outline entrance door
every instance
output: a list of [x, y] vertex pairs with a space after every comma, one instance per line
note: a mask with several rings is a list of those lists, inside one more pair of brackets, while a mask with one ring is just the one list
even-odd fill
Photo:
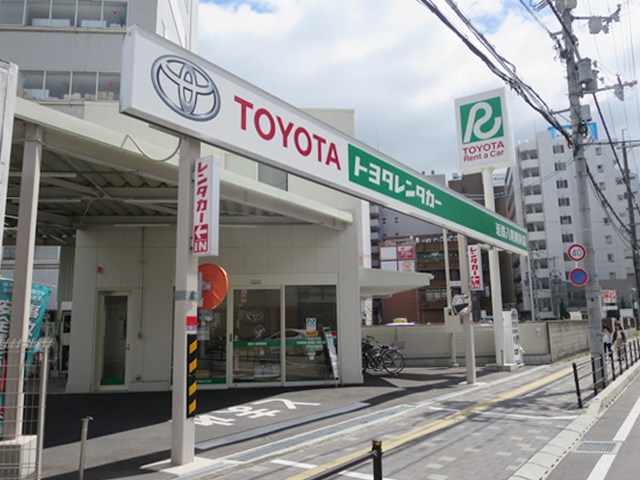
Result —
[[281, 289], [237, 289], [233, 291], [233, 323], [231, 334], [233, 339], [232, 358], [232, 383], [282, 382], [281, 361], [281, 326], [282, 322]]
[[99, 316], [98, 320], [97, 355], [97, 388], [103, 390], [128, 389], [127, 372], [127, 360], [129, 348], [128, 327], [129, 294], [125, 292], [100, 292], [99, 297]]

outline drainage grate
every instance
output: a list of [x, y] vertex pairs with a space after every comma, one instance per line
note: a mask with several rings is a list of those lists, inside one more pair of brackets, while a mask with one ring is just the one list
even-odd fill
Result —
[[616, 453], [619, 449], [621, 444], [619, 442], [601, 441], [583, 441], [576, 447], [575, 451], [583, 453]]

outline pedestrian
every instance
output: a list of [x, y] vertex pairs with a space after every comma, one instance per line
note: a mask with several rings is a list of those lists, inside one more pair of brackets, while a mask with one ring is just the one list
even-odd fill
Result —
[[619, 356], [623, 356], [626, 352], [625, 345], [626, 347], [626, 336], [619, 321], [615, 322], [615, 328], [612, 339], [613, 343], [613, 348], [617, 351]]
[[256, 340], [263, 339], [266, 332], [265, 324], [263, 323], [258, 323], [254, 330], [255, 337], [253, 338]]
[[602, 339], [604, 346], [604, 350], [605, 354], [607, 353], [611, 353], [611, 349], [612, 341], [611, 332], [610, 328], [606, 325], [603, 326], [602, 335]]

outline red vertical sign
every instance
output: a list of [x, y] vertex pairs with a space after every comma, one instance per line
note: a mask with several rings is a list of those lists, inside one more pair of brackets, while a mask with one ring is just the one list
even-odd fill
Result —
[[475, 245], [468, 245], [468, 253], [470, 265], [470, 287], [471, 291], [480, 291], [484, 290], [483, 281], [481, 258], [481, 250], [479, 246]]
[[194, 176], [194, 199], [192, 243], [193, 254], [197, 256], [218, 256], [219, 203], [219, 158], [210, 156], [197, 159], [195, 163]]

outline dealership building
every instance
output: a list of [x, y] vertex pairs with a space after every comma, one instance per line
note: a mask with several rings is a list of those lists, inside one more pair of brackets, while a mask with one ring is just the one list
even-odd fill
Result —
[[[4, 245], [15, 245], [15, 278], [30, 281], [34, 245], [60, 245], [59, 304], [68, 314], [57, 333], [69, 392], [169, 390], [177, 378], [173, 360], [188, 333], [198, 335], [196, 380], [206, 389], [258, 385], [361, 384], [360, 345], [363, 300], [429, 285], [430, 275], [370, 269], [369, 200], [511, 251], [526, 251], [526, 234], [516, 226], [355, 140], [353, 110], [299, 110], [195, 56], [197, 1], [171, 2], [162, 0], [41, 2], [1, 1], [0, 8], [0, 58], [18, 65]], [[210, 223], [212, 248], [197, 258], [193, 254], [193, 218], [199, 209], [190, 177], [194, 159], [213, 155], [219, 164], [219, 220]], [[216, 264], [228, 274], [228, 293], [216, 308], [197, 308], [197, 296], [216, 286], [197, 278], [198, 264]], [[458, 215], [473, 224], [450, 218]]]

